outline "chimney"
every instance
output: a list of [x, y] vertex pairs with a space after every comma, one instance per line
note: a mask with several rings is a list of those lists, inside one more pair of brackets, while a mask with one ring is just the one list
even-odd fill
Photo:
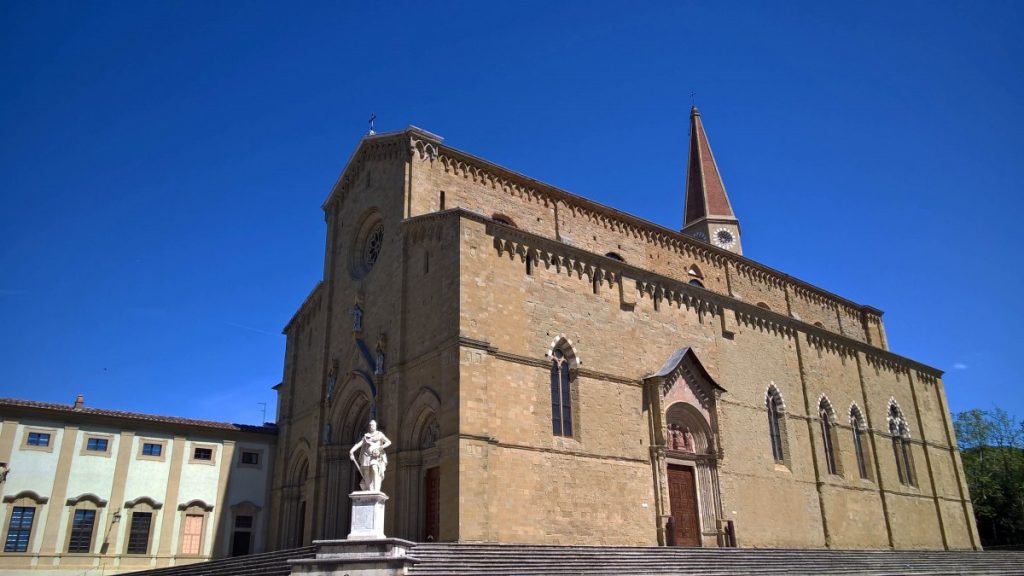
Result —
[[74, 403], [73, 407], [76, 411], [77, 410], [81, 409], [84, 405], [84, 395], [82, 394], [78, 394]]

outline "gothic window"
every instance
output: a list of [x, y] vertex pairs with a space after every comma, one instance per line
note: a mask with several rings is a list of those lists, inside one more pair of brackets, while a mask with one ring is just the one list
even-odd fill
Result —
[[759, 302], [755, 305], [757, 306], [764, 309], [769, 310], [771, 310], [770, 306], [764, 302]]
[[703, 275], [699, 267], [695, 264], [689, 267], [687, 271], [688, 275], [698, 279], [703, 279]]
[[383, 243], [384, 232], [382, 224], [377, 224], [371, 231], [368, 236], [364, 247], [363, 262], [364, 266], [367, 271], [372, 268], [378, 259]]
[[374, 211], [364, 218], [353, 239], [350, 264], [353, 277], [359, 279], [367, 275], [374, 267], [380, 257], [385, 238], [383, 220], [379, 213]]
[[699, 280], [695, 278], [688, 281], [689, 284], [700, 288], [704, 288], [704, 287], [703, 283]]
[[509, 217], [503, 214], [499, 213], [492, 214], [492, 219], [496, 222], [504, 225], [513, 227], [517, 227], [513, 220]]
[[765, 401], [767, 410], [769, 434], [772, 452], [775, 462], [779, 464], [785, 464], [786, 456], [784, 448], [785, 432], [785, 406], [780, 393], [773, 383], [769, 386]]
[[850, 411], [850, 422], [852, 430], [854, 451], [856, 457], [859, 475], [863, 479], [869, 479], [868, 466], [865, 454], [864, 443], [864, 431], [866, 427], [864, 419], [859, 409], [856, 405], [852, 405]]
[[569, 362], [562, 350], [556, 349], [552, 355], [552, 362], [550, 371], [552, 416], [552, 431], [555, 436], [573, 437], [573, 430], [571, 396], [571, 379]]
[[823, 397], [819, 403], [819, 416], [821, 427], [822, 438], [826, 467], [829, 474], [839, 474], [837, 463], [835, 445], [835, 438], [834, 411], [828, 399]]
[[625, 262], [624, 258], [619, 254], [615, 252], [609, 252], [604, 255], [607, 257], [621, 262]]
[[912, 486], [916, 486], [916, 479], [914, 474], [913, 459], [909, 440], [910, 436], [908, 427], [902, 411], [894, 400], [890, 400], [888, 415], [889, 429], [892, 440], [893, 451], [896, 464], [898, 477], [901, 484]]
[[526, 271], [526, 275], [532, 275], [534, 267], [535, 261], [534, 263], [534, 258], [532, 255], [528, 254], [525, 259]]

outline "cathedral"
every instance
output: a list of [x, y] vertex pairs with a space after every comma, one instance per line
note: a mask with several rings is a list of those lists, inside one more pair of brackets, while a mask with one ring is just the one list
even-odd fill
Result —
[[744, 257], [741, 227], [718, 169], [697, 107], [691, 110], [684, 216], [677, 231], [553, 187], [444, 144], [441, 137], [418, 128], [364, 136], [322, 207], [327, 224], [323, 276], [284, 329], [287, 339], [283, 381], [278, 387], [278, 437], [270, 491], [269, 548], [293, 548], [317, 539], [345, 538], [351, 523], [348, 493], [358, 489], [359, 475], [348, 452], [373, 418], [392, 443], [382, 489], [388, 496], [385, 533], [415, 541], [718, 547], [979, 549], [979, 542], [940, 371], [889, 351], [881, 312]]

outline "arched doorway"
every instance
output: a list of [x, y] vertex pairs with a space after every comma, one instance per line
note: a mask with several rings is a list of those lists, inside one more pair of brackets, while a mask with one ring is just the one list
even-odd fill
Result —
[[398, 455], [400, 472], [398, 489], [407, 504], [407, 513], [398, 518], [396, 527], [403, 537], [414, 541], [428, 542], [441, 540], [441, 486], [442, 478], [440, 449], [441, 431], [438, 415], [440, 408], [440, 397], [432, 388], [423, 387], [411, 403], [403, 419], [406, 427], [400, 437], [401, 450]]
[[688, 402], [682, 401], [671, 404], [666, 411], [666, 436], [665, 453], [669, 503], [669, 518], [667, 522], [666, 543], [670, 545], [698, 547], [703, 545], [702, 534], [704, 527], [715, 527], [716, 515], [703, 513], [712, 499], [713, 471], [717, 470], [709, 425], [699, 410]]
[[345, 538], [350, 531], [351, 519], [351, 503], [348, 495], [352, 492], [358, 490], [360, 477], [358, 471], [349, 458], [349, 450], [361, 437], [366, 430], [369, 421], [373, 403], [370, 389], [361, 379], [350, 377], [336, 395], [332, 407], [329, 438], [325, 439], [327, 444], [326, 455], [326, 465], [327, 471], [324, 534], [324, 538]]

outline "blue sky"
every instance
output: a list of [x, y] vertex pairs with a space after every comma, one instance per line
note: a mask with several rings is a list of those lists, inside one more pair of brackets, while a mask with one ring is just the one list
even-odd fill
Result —
[[676, 229], [682, 214], [689, 93], [693, 90], [743, 231], [746, 255], [858, 302], [883, 308], [892, 351], [948, 371], [944, 381], [953, 411], [998, 405], [1024, 417], [1022, 236], [1012, 216], [1021, 214], [1024, 176], [1024, 5], [1018, 2], [785, 3], [417, 2], [305, 3], [229, 2], [3, 2], [0, 13], [0, 396], [70, 403], [81, 392], [92, 406], [255, 423], [265, 401], [272, 420], [285, 343], [279, 332], [321, 275], [325, 228], [319, 207], [375, 112], [379, 131], [414, 124], [444, 136], [449, 144], [549, 183]]

